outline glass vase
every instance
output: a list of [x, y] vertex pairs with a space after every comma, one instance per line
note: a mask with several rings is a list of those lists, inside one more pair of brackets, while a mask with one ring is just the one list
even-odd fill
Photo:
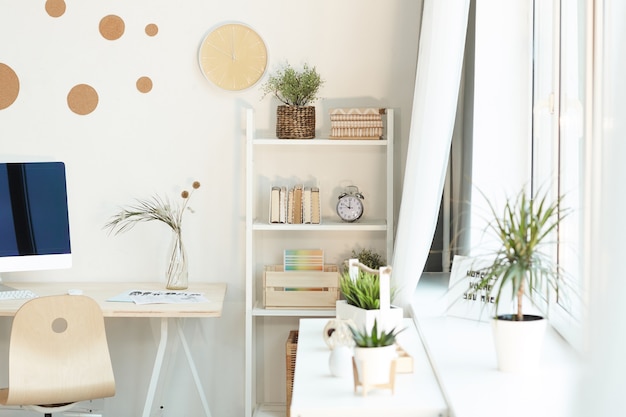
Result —
[[172, 290], [183, 290], [188, 288], [188, 271], [187, 258], [180, 231], [173, 231], [170, 256], [167, 268], [166, 275], [167, 283], [165, 288]]

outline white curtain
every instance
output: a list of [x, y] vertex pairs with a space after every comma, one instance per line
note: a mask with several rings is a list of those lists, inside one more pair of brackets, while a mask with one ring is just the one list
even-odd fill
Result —
[[444, 186], [457, 107], [462, 70], [470, 0], [425, 0], [422, 20], [412, 115], [402, 197], [393, 258], [393, 285], [397, 289], [394, 304], [405, 308], [409, 306], [426, 261], [436, 227], [440, 203]]

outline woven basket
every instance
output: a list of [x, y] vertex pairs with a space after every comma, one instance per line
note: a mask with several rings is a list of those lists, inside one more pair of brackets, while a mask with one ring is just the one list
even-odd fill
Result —
[[277, 119], [276, 134], [279, 139], [310, 139], [315, 137], [315, 106], [292, 106], [282, 105], [277, 107]]
[[288, 338], [286, 342], [286, 417], [290, 417], [290, 410], [293, 388], [293, 381], [295, 368], [298, 337], [298, 330], [292, 330], [289, 334]]

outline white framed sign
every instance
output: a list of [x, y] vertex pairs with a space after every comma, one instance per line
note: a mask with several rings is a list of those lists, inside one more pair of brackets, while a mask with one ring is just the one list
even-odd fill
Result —
[[478, 290], [476, 288], [481, 281], [484, 273], [482, 270], [490, 264], [490, 260], [456, 255], [453, 260], [447, 296], [447, 315], [482, 321], [488, 321], [495, 315], [495, 295], [489, 295], [490, 287]]

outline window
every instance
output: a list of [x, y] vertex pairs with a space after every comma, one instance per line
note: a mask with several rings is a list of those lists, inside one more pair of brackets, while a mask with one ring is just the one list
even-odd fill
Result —
[[550, 319], [555, 328], [576, 347], [582, 347], [581, 321], [584, 310], [584, 289], [582, 261], [585, 189], [585, 151], [587, 110], [588, 60], [588, 47], [587, 0], [564, 1], [556, 0], [548, 2], [542, 0], [534, 2], [534, 40], [533, 183], [533, 188], [549, 187], [555, 196], [564, 195], [563, 206], [572, 210], [560, 225], [558, 233], [558, 247], [553, 255], [566, 272], [562, 282], [564, 291], [551, 295]]

